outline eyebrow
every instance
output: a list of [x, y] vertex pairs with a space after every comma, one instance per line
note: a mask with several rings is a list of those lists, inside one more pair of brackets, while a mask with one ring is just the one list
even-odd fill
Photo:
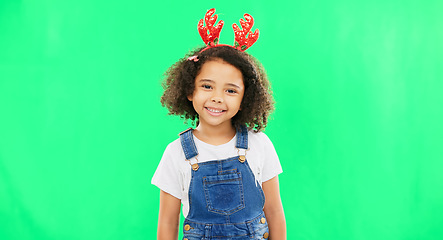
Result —
[[[199, 82], [206, 82], [215, 83], [215, 81], [210, 79], [200, 79]], [[241, 87], [236, 84], [232, 83], [228, 83], [225, 85], [228, 85], [235, 88], [241, 89]]]
[[208, 82], [215, 83], [215, 81], [208, 79], [200, 79], [199, 82]]
[[237, 85], [232, 83], [228, 83], [227, 85], [231, 86], [238, 89], [241, 89], [241, 87]]

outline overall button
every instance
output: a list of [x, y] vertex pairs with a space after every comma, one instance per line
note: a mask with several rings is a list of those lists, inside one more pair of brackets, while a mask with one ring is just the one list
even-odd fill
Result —
[[267, 222], [266, 221], [265, 218], [261, 218], [260, 222], [263, 224]]
[[184, 229], [185, 231], [189, 231], [191, 229], [190, 225], [186, 224], [184, 227]]
[[189, 240], [186, 238], [182, 239], [185, 240]]
[[263, 234], [263, 238], [267, 239], [269, 237], [269, 233], [267, 232]]
[[198, 163], [194, 163], [196, 164], [192, 164], [192, 168], [195, 172], [196, 171], [200, 168], [199, 167]]

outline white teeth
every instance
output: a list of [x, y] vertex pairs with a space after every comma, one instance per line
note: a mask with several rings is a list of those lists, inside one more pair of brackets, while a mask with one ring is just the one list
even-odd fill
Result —
[[224, 110], [219, 110], [208, 108], [206, 109], [210, 111], [210, 112], [219, 113], [223, 111]]

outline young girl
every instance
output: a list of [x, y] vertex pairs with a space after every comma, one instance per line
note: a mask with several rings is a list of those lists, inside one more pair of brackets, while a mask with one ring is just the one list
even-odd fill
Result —
[[284, 214], [280, 198], [278, 176], [282, 171], [276, 152], [270, 140], [261, 130], [265, 128], [269, 114], [273, 107], [273, 102], [267, 78], [260, 64], [250, 55], [243, 52], [258, 39], [258, 31], [250, 32], [253, 22], [251, 15], [245, 14], [246, 21], [240, 20], [243, 30], [234, 25], [236, 41], [234, 46], [218, 44], [218, 35], [223, 25], [222, 20], [215, 26], [217, 15], [211, 17], [215, 10], [211, 8], [205, 16], [206, 27], [201, 19], [199, 23], [199, 32], [207, 46], [193, 52], [173, 65], [166, 73], [165, 91], [161, 99], [162, 105], [167, 107], [171, 113], [197, 122], [197, 127], [180, 133], [180, 137], [168, 145], [151, 182], [160, 188], [160, 204], [158, 224], [158, 240], [177, 239], [180, 208], [183, 204], [183, 214], [186, 218], [183, 227], [184, 240], [211, 239], [286, 239], [286, 230]]

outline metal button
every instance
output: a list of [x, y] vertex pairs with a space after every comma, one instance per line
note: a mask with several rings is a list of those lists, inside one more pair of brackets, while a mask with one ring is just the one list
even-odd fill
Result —
[[182, 239], [185, 240], [189, 240], [186, 238]]
[[239, 160], [241, 163], [245, 162], [245, 158], [246, 159], [244, 155], [240, 155], [242, 156], [239, 156]]
[[269, 233], [267, 232], [263, 234], [263, 238], [267, 239], [269, 237]]
[[184, 227], [184, 229], [185, 231], [189, 231], [191, 229], [190, 225], [186, 224]]
[[198, 163], [194, 163], [196, 164], [192, 164], [192, 168], [195, 172], [196, 171], [200, 168], [199, 167]]
[[266, 223], [266, 219], [265, 218], [261, 218], [260, 222], [263, 224]]

